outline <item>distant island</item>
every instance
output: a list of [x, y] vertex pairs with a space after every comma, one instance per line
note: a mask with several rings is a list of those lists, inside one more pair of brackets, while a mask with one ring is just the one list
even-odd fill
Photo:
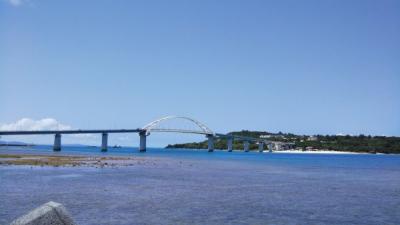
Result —
[[[288, 133], [272, 133], [260, 131], [253, 131], [243, 130], [241, 131], [230, 132], [231, 135], [245, 136], [257, 138], [265, 138], [271, 141], [274, 141], [286, 143], [294, 143], [294, 149], [301, 151], [325, 150], [346, 152], [369, 153], [391, 153], [400, 154], [400, 137], [375, 136], [365, 135], [352, 136], [350, 135], [299, 135]], [[207, 141], [198, 142], [177, 144], [171, 144], [165, 147], [167, 148], [180, 148], [203, 149], [207, 148]], [[227, 149], [227, 141], [224, 139], [216, 138], [214, 145], [215, 149]], [[243, 142], [235, 140], [233, 148], [236, 149], [243, 149]], [[258, 150], [258, 146], [254, 143], [250, 144], [250, 150]]]
[[33, 144], [23, 143], [25, 142], [11, 141], [8, 142], [4, 141], [0, 141], [0, 146], [34, 146]]

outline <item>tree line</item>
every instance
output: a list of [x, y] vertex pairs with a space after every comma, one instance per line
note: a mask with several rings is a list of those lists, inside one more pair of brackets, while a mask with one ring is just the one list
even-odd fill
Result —
[[[267, 140], [294, 143], [298, 150], [305, 150], [310, 148], [315, 149], [319, 149], [339, 151], [359, 152], [376, 153], [393, 153], [400, 154], [400, 137], [375, 136], [367, 135], [349, 136], [351, 135], [317, 135], [313, 136], [305, 135], [294, 135], [296, 134], [277, 132], [279, 133], [272, 133], [261, 131], [253, 131], [243, 130], [228, 133], [234, 135], [258, 138], [262, 135], [268, 136]], [[207, 148], [207, 141], [200, 142], [196, 142], [169, 145], [165, 148], [180, 148], [203, 149]], [[226, 139], [216, 138], [214, 144], [214, 149], [227, 149], [227, 143]], [[234, 149], [243, 149], [243, 141], [234, 141], [233, 146]], [[250, 146], [250, 150], [254, 150], [258, 149], [258, 145], [253, 142]], [[268, 148], [265, 145], [264, 148]]]

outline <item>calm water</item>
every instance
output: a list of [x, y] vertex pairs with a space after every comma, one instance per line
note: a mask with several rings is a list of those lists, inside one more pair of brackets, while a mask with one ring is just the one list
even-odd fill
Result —
[[392, 155], [342, 155], [298, 154], [226, 152], [217, 151], [211, 154], [206, 151], [149, 149], [147, 153], [139, 153], [134, 148], [111, 149], [106, 153], [101, 153], [98, 148], [80, 147], [66, 147], [59, 153], [53, 153], [50, 146], [39, 146], [32, 149], [0, 148], [0, 153], [36, 153], [59, 154], [122, 155], [144, 157], [148, 163], [131, 167], [109, 168], [64, 168], [17, 166], [0, 166], [0, 224], [7, 224], [17, 217], [50, 200], [60, 202], [66, 206], [78, 224], [375, 224], [400, 224], [400, 156]]

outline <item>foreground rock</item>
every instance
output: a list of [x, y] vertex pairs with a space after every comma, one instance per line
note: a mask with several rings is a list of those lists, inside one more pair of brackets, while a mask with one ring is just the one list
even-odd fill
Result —
[[27, 214], [13, 221], [10, 225], [75, 225], [71, 217], [63, 205], [55, 202], [49, 202], [33, 210]]

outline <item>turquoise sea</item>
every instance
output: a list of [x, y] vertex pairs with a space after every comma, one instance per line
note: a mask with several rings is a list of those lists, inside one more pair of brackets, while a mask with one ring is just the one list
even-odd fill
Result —
[[102, 153], [98, 147], [64, 147], [61, 152], [53, 152], [50, 146], [36, 146], [27, 148], [15, 147], [0, 147], [0, 153], [97, 155], [134, 156], [143, 158], [145, 163], [127, 167], [109, 168], [63, 167], [0, 166], [0, 224], [8, 224], [15, 218], [48, 201], [55, 201], [64, 204], [78, 224], [372, 224], [400, 224], [400, 155], [348, 154], [299, 154], [216, 151], [212, 153], [202, 150], [148, 148], [147, 153], [139, 153], [136, 148], [110, 148], [107, 153]]

